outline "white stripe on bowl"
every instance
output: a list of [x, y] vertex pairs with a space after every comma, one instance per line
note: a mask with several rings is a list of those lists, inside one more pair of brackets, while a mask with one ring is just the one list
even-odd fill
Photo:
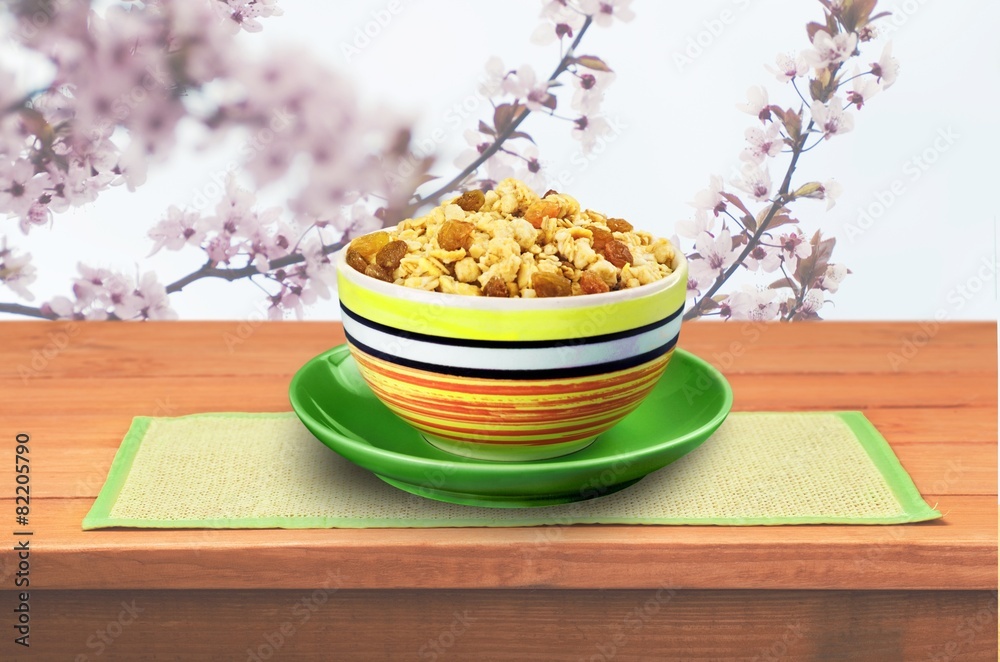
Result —
[[597, 364], [626, 359], [661, 347], [678, 336], [682, 318], [681, 314], [665, 325], [631, 337], [590, 344], [573, 344], [573, 340], [567, 340], [564, 346], [543, 348], [491, 348], [445, 345], [399, 337], [368, 327], [345, 315], [342, 320], [345, 331], [359, 342], [372, 348], [400, 358], [442, 366], [469, 368], [513, 370], [533, 370], [560, 369]]

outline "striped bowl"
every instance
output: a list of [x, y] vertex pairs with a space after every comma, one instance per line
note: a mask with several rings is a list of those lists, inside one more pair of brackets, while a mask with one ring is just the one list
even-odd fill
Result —
[[545, 299], [500, 299], [429, 292], [386, 283], [364, 275], [347, 266], [343, 250], [337, 260], [339, 296], [349, 348], [366, 382], [388, 408], [420, 431], [427, 441], [442, 450], [472, 458], [506, 461], [537, 460], [561, 456], [585, 447], [638, 406], [662, 375], [677, 341], [686, 294], [687, 262], [678, 253], [671, 276], [643, 287], [601, 294]]

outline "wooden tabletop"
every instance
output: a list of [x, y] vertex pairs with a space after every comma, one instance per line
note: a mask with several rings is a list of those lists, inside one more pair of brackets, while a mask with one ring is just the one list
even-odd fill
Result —
[[[985, 590], [997, 588], [997, 341], [993, 323], [805, 323], [801, 324], [689, 323], [681, 333], [681, 346], [713, 362], [726, 374], [735, 392], [734, 410], [862, 410], [887, 439], [926, 500], [945, 515], [938, 521], [900, 526], [786, 526], [782, 527], [600, 526], [487, 529], [247, 530], [81, 530], [81, 521], [104, 482], [111, 460], [134, 415], [171, 416], [210, 411], [287, 411], [289, 377], [309, 358], [344, 341], [337, 323], [268, 323], [252, 322], [96, 323], [7, 322], [0, 324], [0, 410], [5, 444], [0, 514], [13, 518], [13, 447], [16, 432], [31, 435], [32, 587], [42, 589], [306, 588], [337, 567], [340, 588], [548, 588], [635, 589], [664, 587], [704, 589], [928, 589]], [[10, 545], [4, 545], [0, 573], [6, 589], [17, 563]]]

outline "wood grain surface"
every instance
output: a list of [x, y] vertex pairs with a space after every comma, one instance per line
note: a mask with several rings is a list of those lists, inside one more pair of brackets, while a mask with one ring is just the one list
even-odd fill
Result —
[[[787, 637], [796, 618], [807, 633], [788, 643], [785, 659], [996, 659], [997, 515], [997, 348], [995, 324], [980, 323], [685, 324], [680, 345], [719, 366], [733, 385], [736, 411], [862, 410], [886, 437], [927, 501], [946, 515], [939, 521], [903, 526], [692, 527], [583, 526], [503, 529], [235, 530], [80, 530], [80, 521], [102, 485], [113, 457], [133, 415], [169, 416], [208, 411], [288, 411], [288, 379], [310, 357], [344, 341], [336, 323], [263, 323], [251, 321], [151, 324], [10, 322], [0, 324], [0, 418], [7, 447], [0, 468], [0, 517], [13, 517], [13, 435], [25, 431], [32, 436], [32, 573], [38, 636], [60, 659], [77, 651], [87, 659], [167, 659], [181, 645], [184, 659], [251, 659], [243, 649], [282, 624], [282, 611], [336, 570], [338, 597], [281, 650], [283, 658], [337, 653], [332, 659], [598, 659], [598, 642], [611, 641], [629, 610], [666, 585], [676, 593], [659, 618], [615, 650], [614, 659], [770, 659], [761, 652]], [[86, 646], [87, 637], [117, 617], [120, 601], [146, 600], [151, 608], [98, 656]], [[489, 628], [470, 628], [435, 658], [418, 653], [421, 640], [447, 631], [458, 608], [477, 610]], [[0, 590], [11, 589], [17, 559], [8, 543], [0, 557]], [[969, 619], [978, 615], [990, 623], [969, 635]]]

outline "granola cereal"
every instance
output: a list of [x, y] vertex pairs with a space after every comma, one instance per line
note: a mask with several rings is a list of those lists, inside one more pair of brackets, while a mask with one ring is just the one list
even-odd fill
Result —
[[633, 228], [632, 224], [621, 218], [608, 218], [591, 210], [582, 210], [576, 198], [550, 190], [542, 198], [521, 181], [506, 178], [490, 191], [469, 191], [417, 218], [407, 219], [392, 228], [356, 238], [347, 249], [347, 262], [352, 268], [373, 277], [407, 287], [464, 295], [526, 298], [593, 294], [642, 286], [671, 275], [676, 250], [670, 242]]

